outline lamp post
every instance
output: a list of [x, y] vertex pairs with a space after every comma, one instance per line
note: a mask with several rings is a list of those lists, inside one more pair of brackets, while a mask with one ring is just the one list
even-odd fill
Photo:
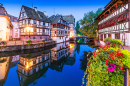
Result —
[[30, 27], [26, 27], [27, 31], [28, 33], [29, 31], [29, 40], [30, 38], [30, 32], [31, 28]]

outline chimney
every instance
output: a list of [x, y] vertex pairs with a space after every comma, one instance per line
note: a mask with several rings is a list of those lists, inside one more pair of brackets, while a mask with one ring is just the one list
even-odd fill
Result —
[[47, 15], [46, 11], [43, 11], [44, 15], [47, 16]]
[[0, 7], [3, 7], [3, 4], [0, 3]]
[[34, 10], [37, 11], [37, 7], [34, 7]]

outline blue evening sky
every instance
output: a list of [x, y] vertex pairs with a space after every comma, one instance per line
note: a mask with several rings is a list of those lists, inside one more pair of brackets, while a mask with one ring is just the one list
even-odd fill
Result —
[[86, 13], [92, 10], [95, 11], [99, 8], [103, 8], [106, 4], [110, 2], [112, 0], [0, 0], [0, 4], [1, 2], [7, 11], [9, 15], [10, 14], [14, 16], [18, 17], [20, 12], [21, 6], [24, 5], [31, 7], [32, 7], [32, 3], [33, 1], [33, 6], [36, 6], [37, 7], [39, 11], [46, 11], [47, 15], [49, 16], [54, 15], [54, 8], [55, 10], [55, 14], [69, 15], [70, 14], [74, 15], [75, 19], [76, 17], [76, 21], [77, 21], [83, 18], [84, 14], [85, 13]]

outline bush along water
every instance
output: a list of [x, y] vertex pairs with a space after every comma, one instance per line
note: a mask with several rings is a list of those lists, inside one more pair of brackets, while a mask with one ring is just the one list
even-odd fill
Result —
[[[93, 55], [88, 59], [87, 68], [87, 69], [84, 76], [83, 80], [83, 84], [84, 84], [84, 80], [86, 75], [87, 75], [87, 81], [86, 86], [123, 86], [124, 80], [124, 75], [125, 71], [124, 67], [129, 67], [130, 69], [130, 51], [121, 49], [114, 46], [114, 47], [110, 45], [106, 45], [105, 47], [101, 47], [93, 53]], [[118, 43], [116, 42], [111, 42], [116, 44]]]
[[112, 47], [117, 48], [121, 45], [123, 45], [122, 41], [119, 39], [113, 39], [109, 37], [107, 38], [104, 39], [104, 40], [107, 45], [111, 45]]
[[29, 47], [32, 42], [31, 40], [30, 40], [27, 41], [28, 45]]
[[45, 40], [46, 39], [42, 39], [42, 43], [44, 44]]

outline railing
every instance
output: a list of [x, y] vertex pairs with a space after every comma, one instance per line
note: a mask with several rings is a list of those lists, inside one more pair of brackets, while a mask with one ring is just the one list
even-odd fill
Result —
[[30, 32], [26, 33], [21, 33], [21, 35], [31, 35], [29, 36], [34, 35], [49, 35], [49, 33], [42, 33], [32, 32], [28, 33]]
[[122, 13], [123, 12], [128, 9], [128, 3], [124, 5], [117, 9], [116, 11], [112, 12], [112, 14], [111, 14], [102, 20], [98, 23], [99, 25], [105, 22], [111, 18]]
[[47, 26], [34, 24], [23, 24], [18, 26], [21, 28], [28, 27], [29, 27], [42, 28], [48, 28], [48, 29], [53, 27], [49, 26]]
[[129, 22], [127, 21], [119, 24], [117, 24], [113, 26], [107, 27], [99, 30], [99, 33], [111, 33], [117, 31], [118, 32], [129, 31]]
[[[129, 86], [129, 69], [125, 67], [124, 80], [124, 86]], [[122, 49], [124, 49], [123, 44], [122, 46], [119, 42], [119, 46], [120, 45]]]

